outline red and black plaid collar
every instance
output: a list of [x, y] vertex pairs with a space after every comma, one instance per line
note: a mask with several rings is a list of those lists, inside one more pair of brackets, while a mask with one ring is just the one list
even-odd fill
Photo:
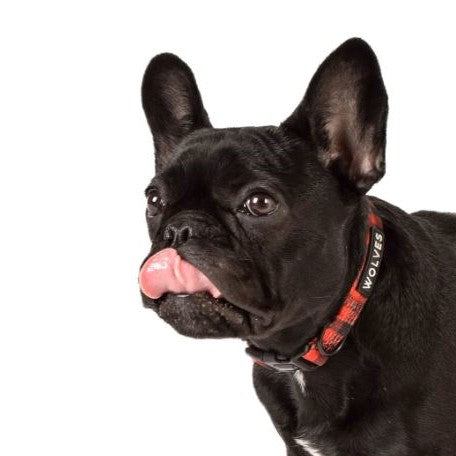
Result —
[[262, 366], [271, 368], [278, 371], [287, 372], [298, 370], [310, 371], [324, 365], [330, 357], [340, 351], [350, 331], [359, 317], [367, 300], [371, 293], [377, 278], [384, 251], [385, 239], [382, 220], [375, 212], [375, 208], [372, 202], [366, 198], [369, 207], [368, 218], [368, 227], [365, 238], [366, 250], [358, 274], [334, 319], [326, 325], [318, 336], [310, 340], [303, 351], [297, 356], [290, 359], [277, 353], [264, 351], [252, 346], [247, 347], [246, 352], [252, 357], [254, 362]]

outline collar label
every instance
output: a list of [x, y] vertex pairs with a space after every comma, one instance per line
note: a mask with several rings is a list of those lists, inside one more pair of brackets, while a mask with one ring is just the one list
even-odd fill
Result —
[[371, 227], [369, 253], [366, 264], [359, 280], [358, 291], [367, 297], [370, 296], [376, 282], [384, 250], [384, 235], [383, 231], [375, 227]]

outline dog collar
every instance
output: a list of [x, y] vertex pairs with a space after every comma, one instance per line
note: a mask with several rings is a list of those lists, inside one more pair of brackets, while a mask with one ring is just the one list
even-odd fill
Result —
[[371, 201], [367, 199], [369, 208], [368, 217], [368, 227], [365, 238], [366, 250], [358, 274], [334, 319], [325, 325], [319, 336], [312, 339], [307, 343], [305, 349], [298, 355], [292, 358], [286, 357], [271, 351], [265, 351], [253, 346], [246, 347], [246, 352], [256, 364], [273, 369], [280, 372], [291, 372], [300, 369], [306, 371], [312, 371], [325, 364], [328, 359], [340, 351], [344, 344], [350, 331], [358, 319], [372, 291], [376, 281], [384, 252], [385, 238], [382, 220], [375, 212], [375, 207]]

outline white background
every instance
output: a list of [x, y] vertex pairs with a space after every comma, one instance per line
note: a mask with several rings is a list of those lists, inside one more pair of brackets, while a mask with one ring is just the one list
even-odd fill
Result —
[[295, 108], [318, 64], [345, 39], [357, 35], [367, 40], [378, 54], [390, 99], [387, 175], [371, 192], [409, 211], [424, 208], [456, 212], [454, 172], [456, 81], [454, 15], [448, 2], [409, 3], [345, 2], [187, 2], [18, 1], [2, 3], [0, 14], [0, 154], [1, 241], [0, 260], [0, 455], [17, 455], [276, 455], [285, 454], [281, 441], [255, 395], [251, 382], [251, 364], [240, 341], [194, 341], [178, 335], [151, 311], [142, 308], [137, 287], [137, 270], [149, 247], [144, 216], [143, 190], [153, 174], [152, 140], [140, 106], [140, 82], [147, 63], [154, 54], [167, 51], [180, 55], [193, 68], [212, 122], [220, 127], [279, 123]]

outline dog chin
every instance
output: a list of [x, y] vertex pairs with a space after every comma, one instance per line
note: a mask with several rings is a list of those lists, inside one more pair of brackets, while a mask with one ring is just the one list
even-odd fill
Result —
[[242, 338], [247, 337], [250, 333], [249, 313], [235, 306], [222, 298], [216, 299], [206, 293], [198, 293], [187, 295], [179, 295], [168, 293], [157, 299], [153, 300], [143, 295], [143, 302], [145, 306], [156, 311], [160, 317], [168, 323], [177, 331], [183, 335], [196, 338], [222, 338], [235, 337]]

